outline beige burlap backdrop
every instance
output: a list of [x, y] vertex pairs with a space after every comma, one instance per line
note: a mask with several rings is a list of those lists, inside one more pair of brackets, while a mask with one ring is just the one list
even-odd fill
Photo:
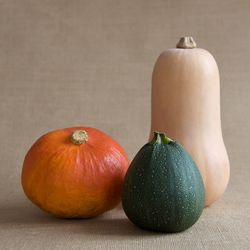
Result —
[[[169, 1], [161, 0], [130, 0], [126, 1], [104, 0], [81, 1], [53, 0], [0, 0], [0, 178], [0, 249], [170, 249], [250, 249], [250, 205], [249, 198], [250, 192], [249, 175], [250, 93], [249, 47], [250, 41], [250, 0], [224, 0], [220, 1], [186, 0]], [[110, 134], [124, 146], [131, 159], [137, 151], [148, 139], [150, 123], [150, 89], [152, 68], [157, 57], [162, 50], [175, 46], [179, 36], [192, 35], [200, 47], [207, 48], [217, 60], [221, 75], [221, 98], [223, 132], [231, 163], [231, 180], [226, 194], [210, 208], [206, 209], [197, 224], [187, 231], [180, 234], [168, 235], [156, 234], [139, 230], [127, 220], [120, 208], [93, 220], [59, 220], [45, 214], [30, 203], [23, 194], [20, 183], [20, 174], [24, 155], [34, 141], [42, 134], [53, 129], [78, 125], [86, 125], [96, 127]]]

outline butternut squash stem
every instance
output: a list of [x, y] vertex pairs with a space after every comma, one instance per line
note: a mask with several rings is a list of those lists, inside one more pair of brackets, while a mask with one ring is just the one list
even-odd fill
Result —
[[173, 142], [173, 140], [168, 137], [167, 137], [165, 133], [161, 133], [156, 131], [154, 133], [154, 137], [150, 143], [153, 144], [170, 144], [168, 143]]
[[71, 135], [71, 142], [74, 144], [79, 145], [87, 142], [88, 140], [88, 135], [86, 131], [82, 130], [75, 130]]
[[197, 47], [196, 43], [193, 38], [194, 37], [189, 36], [185, 36], [185, 37], [180, 38], [179, 42], [177, 43], [176, 48], [189, 49], [195, 48]]

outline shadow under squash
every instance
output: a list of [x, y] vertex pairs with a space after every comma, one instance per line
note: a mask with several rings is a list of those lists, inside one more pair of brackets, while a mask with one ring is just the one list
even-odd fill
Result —
[[61, 221], [50, 215], [45, 213], [38, 208], [33, 205], [29, 203], [12, 203], [10, 204], [5, 204], [0, 206], [0, 225], [13, 224], [17, 225], [22, 224], [22, 225], [27, 224], [34, 224], [61, 223]]
[[[83, 222], [83, 227], [85, 235], [86, 234], [92, 235], [115, 236], [127, 236], [131, 237], [146, 236], [152, 236], [159, 235], [159, 233], [147, 231], [141, 229], [132, 224], [127, 218], [105, 218], [105, 217], [102, 219], [94, 219]], [[75, 231], [75, 233], [80, 233], [79, 231]]]
[[0, 205], [0, 226], [10, 226], [15, 228], [22, 227], [29, 227], [44, 228], [42, 227], [51, 228], [56, 228], [56, 230], [63, 232], [67, 231], [71, 234], [100, 235], [104, 236], [107, 235], [128, 236], [132, 237], [143, 236], [151, 236], [162, 235], [155, 232], [146, 231], [139, 228], [132, 224], [126, 217], [122, 209], [121, 208], [117, 208], [104, 214], [94, 218], [86, 219], [66, 219], [58, 218], [44, 212], [35, 206], [29, 203], [24, 202], [22, 203], [12, 204], [8, 204]]

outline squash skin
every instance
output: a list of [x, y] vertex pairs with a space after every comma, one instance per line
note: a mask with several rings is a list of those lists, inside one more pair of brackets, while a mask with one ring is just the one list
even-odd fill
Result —
[[[53, 131], [46, 134], [39, 138], [30, 149], [25, 157], [22, 172], [22, 184], [24, 192], [31, 201], [43, 210], [58, 217], [69, 218], [88, 218], [96, 216], [115, 207], [120, 201], [121, 189], [123, 182], [129, 163], [127, 156], [123, 148], [115, 141], [111, 137], [96, 129], [87, 127], [74, 127]], [[71, 142], [70, 136], [74, 130], [83, 130], [87, 132], [88, 136], [88, 141], [80, 145], [76, 145]]]
[[192, 49], [170, 49], [162, 53], [158, 59], [155, 65], [152, 77], [152, 96], [151, 119], [151, 127], [150, 140], [155, 130], [166, 132], [172, 138], [180, 142], [190, 154], [200, 170], [204, 182], [206, 193], [206, 200], [205, 205], [208, 206], [218, 199], [225, 191], [229, 181], [230, 173], [230, 166], [228, 157], [222, 136], [221, 125], [220, 102], [220, 84], [218, 67], [213, 57], [208, 51], [198, 48]]
[[124, 211], [130, 220], [136, 225], [144, 229], [169, 233], [179, 232], [185, 230], [193, 225], [198, 219], [203, 211], [205, 200], [205, 193], [202, 178], [195, 164], [189, 155], [182, 146], [175, 142], [171, 142], [168, 144], [154, 144], [148, 143], [142, 147], [133, 160], [126, 174], [122, 192], [122, 203]]

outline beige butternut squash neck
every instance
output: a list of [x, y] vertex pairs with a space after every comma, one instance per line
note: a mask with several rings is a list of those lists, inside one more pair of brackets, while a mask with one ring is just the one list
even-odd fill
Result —
[[180, 38], [179, 42], [177, 43], [176, 48], [189, 49], [196, 48], [196, 43], [193, 38], [194, 37], [185, 36], [187, 37], [184, 37]]

